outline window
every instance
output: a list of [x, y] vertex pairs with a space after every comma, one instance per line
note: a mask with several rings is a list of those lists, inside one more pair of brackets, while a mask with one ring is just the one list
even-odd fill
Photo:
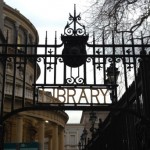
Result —
[[[12, 29], [9, 27], [5, 26], [4, 29], [4, 37], [6, 38], [8, 38], [8, 42], [9, 44], [12, 43], [12, 36], [13, 38]], [[8, 36], [9, 37], [7, 37], [7, 36]]]
[[70, 143], [69, 141], [70, 145], [75, 145], [76, 143], [75, 135], [70, 135]]

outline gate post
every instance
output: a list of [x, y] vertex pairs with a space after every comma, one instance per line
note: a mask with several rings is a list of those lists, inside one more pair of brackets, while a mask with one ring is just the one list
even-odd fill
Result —
[[142, 90], [143, 106], [143, 110], [144, 116], [148, 119], [150, 119], [150, 54], [149, 57], [147, 54], [146, 56], [146, 51], [142, 51], [141, 54], [142, 56], [143, 54], [142, 59], [140, 65], [140, 70], [142, 89], [140, 90]]
[[141, 57], [140, 70], [139, 74], [141, 77], [141, 89], [143, 105], [142, 111], [142, 115], [143, 115], [145, 120], [141, 120], [140, 127], [142, 130], [142, 132], [140, 132], [140, 138], [141, 136], [144, 143], [143, 148], [145, 149], [149, 149], [150, 147], [149, 143], [150, 137], [150, 52], [149, 55], [147, 55], [145, 50], [144, 49], [145, 48], [141, 48], [143, 49], [141, 52]]

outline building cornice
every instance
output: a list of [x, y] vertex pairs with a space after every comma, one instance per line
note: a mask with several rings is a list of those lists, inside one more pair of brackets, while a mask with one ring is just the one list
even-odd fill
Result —
[[37, 41], [39, 42], [39, 38], [38, 33], [35, 27], [30, 21], [29, 19], [28, 19], [18, 11], [18, 10], [11, 7], [5, 3], [4, 3], [3, 7], [4, 15], [5, 16], [9, 18], [11, 16], [14, 16], [15, 19], [11, 18], [13, 17], [10, 18], [12, 20], [16, 20], [14, 21], [19, 20], [22, 22], [27, 25], [28, 29], [32, 29], [33, 34], [37, 37]]

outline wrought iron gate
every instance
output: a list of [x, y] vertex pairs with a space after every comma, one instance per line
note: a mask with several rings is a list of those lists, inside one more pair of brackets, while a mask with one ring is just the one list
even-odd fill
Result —
[[[33, 44], [28, 44], [26, 38], [26, 43], [22, 44], [10, 44], [6, 42], [0, 44], [1, 48], [1, 52], [0, 57], [2, 73], [1, 80], [1, 126], [8, 117], [14, 114], [22, 111], [33, 110], [88, 110], [101, 111], [105, 110], [118, 112], [119, 111], [125, 111], [123, 112], [134, 114], [137, 118], [146, 120], [150, 118], [149, 107], [150, 109], [149, 100], [150, 83], [149, 74], [150, 54], [149, 56], [150, 46], [147, 42], [148, 37], [143, 39], [142, 34], [136, 39], [133, 34], [124, 32], [117, 34], [113, 32], [110, 36], [107, 36], [107, 31], [103, 31], [102, 36], [97, 39], [94, 34], [92, 38], [86, 33], [85, 26], [80, 23], [80, 15], [76, 15], [76, 9], [74, 15], [69, 17], [70, 22], [65, 26], [64, 33], [61, 37], [62, 43], [60, 44], [57, 43], [57, 39], [55, 36], [55, 44], [51, 45], [47, 43], [47, 35], [46, 33], [45, 44], [41, 45], [37, 43]], [[44, 101], [42, 98], [42, 91], [47, 91], [48, 96], [51, 97], [50, 101]], [[10, 102], [10, 112], [5, 113], [4, 110], [6, 100]], [[33, 72], [30, 76], [27, 71], [29, 63]], [[16, 107], [15, 102], [19, 101], [20, 105]], [[32, 87], [28, 85], [28, 82], [32, 83]], [[7, 71], [11, 71], [9, 77]], [[55, 97], [60, 100], [54, 99], [52, 98]], [[7, 80], [11, 80], [8, 84]]]

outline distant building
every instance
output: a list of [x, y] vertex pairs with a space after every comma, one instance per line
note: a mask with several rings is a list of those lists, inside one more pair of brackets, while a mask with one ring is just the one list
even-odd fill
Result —
[[[90, 115], [91, 111], [83, 111], [80, 122], [79, 124], [67, 124], [65, 127], [65, 150], [79, 150], [79, 147], [78, 147], [81, 137], [82, 133], [83, 135], [83, 130], [86, 129], [87, 131], [87, 136], [86, 140], [88, 143], [88, 139], [92, 138], [91, 137], [91, 132], [90, 130], [91, 126], [91, 122], [89, 121], [90, 117]], [[96, 118], [95, 127], [96, 128], [98, 128], [99, 120], [100, 118], [102, 122], [103, 122], [109, 113], [108, 111], [99, 111], [95, 112], [96, 114], [97, 120]]]
[[80, 139], [80, 137], [83, 131], [84, 127], [82, 124], [67, 124], [65, 127], [65, 145], [64, 143], [65, 147], [65, 150], [78, 150], [78, 143]]

